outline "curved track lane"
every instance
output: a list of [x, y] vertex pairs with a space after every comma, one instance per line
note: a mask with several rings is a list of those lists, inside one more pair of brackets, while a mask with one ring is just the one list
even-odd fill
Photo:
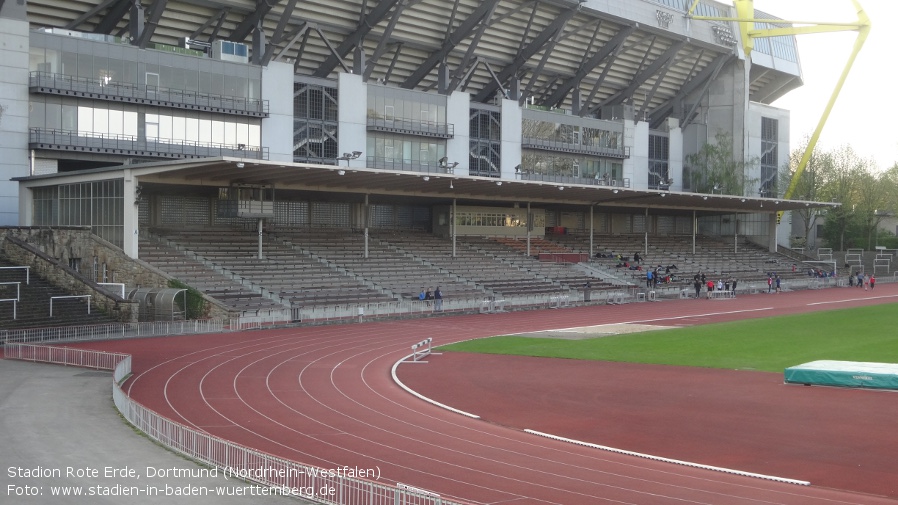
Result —
[[125, 387], [136, 400], [173, 419], [251, 447], [327, 469], [348, 467], [387, 483], [402, 482], [469, 502], [523, 504], [547, 503], [568, 504], [896, 504], [894, 500], [814, 487], [798, 486], [651, 461], [550, 440], [449, 412], [424, 402], [400, 389], [389, 376], [392, 363], [409, 353], [411, 344], [432, 336], [437, 343], [515, 332], [626, 322], [671, 325], [684, 325], [898, 301], [898, 285], [884, 285], [875, 294], [843, 289], [739, 297], [736, 301], [683, 300], [650, 304], [446, 317], [418, 320], [259, 331], [234, 334], [152, 339], [103, 343], [103, 348], [134, 354], [134, 375]]

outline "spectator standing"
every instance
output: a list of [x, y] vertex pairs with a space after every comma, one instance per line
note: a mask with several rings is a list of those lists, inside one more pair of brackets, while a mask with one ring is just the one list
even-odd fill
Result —
[[437, 286], [433, 294], [434, 300], [434, 305], [435, 311], [439, 312], [442, 311], [443, 299], [442, 293], [440, 288], [441, 287]]
[[732, 291], [734, 298], [735, 296], [737, 284], [737, 278], [733, 277], [732, 280], [732, 284], [731, 286], [732, 288], [731, 293]]
[[768, 274], [767, 285], [768, 283], [768, 293], [771, 293], [773, 285], [773, 280], [770, 274]]
[[653, 277], [654, 273], [653, 270], [649, 269], [646, 274], [646, 287], [650, 288], [653, 287]]
[[702, 285], [699, 279], [699, 276], [696, 274], [693, 285], [695, 292], [695, 299], [697, 299], [700, 297], [700, 293]]
[[779, 293], [781, 289], [781, 280], [779, 276], [777, 274], [775, 277], [775, 281], [776, 293]]
[[875, 287], [875, 275], [873, 275], [871, 274], [869, 282], [870, 284], [870, 288], [872, 291]]
[[868, 277], [865, 273], [863, 279], [864, 291], [868, 290], [869, 284], [869, 275]]
[[633, 256], [633, 261], [638, 264], [640, 263], [642, 258], [640, 257], [638, 252], [635, 252]]

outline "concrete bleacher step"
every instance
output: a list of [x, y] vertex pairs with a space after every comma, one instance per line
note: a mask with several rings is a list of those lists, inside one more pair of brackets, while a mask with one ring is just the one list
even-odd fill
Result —
[[[20, 300], [15, 305], [15, 319], [13, 318], [14, 306], [12, 302], [0, 302], [0, 328], [9, 330], [39, 327], [62, 326], [71, 326], [109, 323], [115, 320], [93, 306], [88, 315], [86, 302], [80, 299], [58, 299], [53, 301], [53, 318], [50, 317], [50, 298], [54, 296], [67, 296], [72, 294], [54, 286], [31, 271], [27, 284], [25, 271], [0, 269], [0, 282], [20, 282]], [[0, 285], [0, 299], [16, 298], [15, 285]], [[0, 258], [0, 267], [12, 267], [19, 266], [4, 258]]]

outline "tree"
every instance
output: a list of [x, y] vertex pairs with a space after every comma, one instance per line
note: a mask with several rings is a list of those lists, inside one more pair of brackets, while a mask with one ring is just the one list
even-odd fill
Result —
[[[804, 170], [796, 182], [790, 200], [821, 201], [821, 195], [825, 181], [822, 175], [824, 165], [832, 162], [828, 159], [829, 153], [823, 152], [818, 146], [814, 149]], [[808, 143], [807, 137], [801, 146], [790, 154], [789, 164], [780, 171], [778, 187], [787, 188], [791, 185], [801, 159]], [[803, 224], [804, 232], [803, 237], [807, 238], [816, 225], [821, 216], [825, 214], [826, 210], [822, 208], [813, 206], [803, 208], [792, 211], [793, 216], [797, 216]]]
[[819, 173], [823, 180], [820, 195], [822, 201], [839, 202], [841, 206], [827, 212], [826, 223], [824, 230], [824, 239], [828, 246], [842, 251], [847, 247], [862, 247], [865, 243], [865, 221], [862, 213], [874, 210], [867, 207], [879, 199], [874, 196], [875, 184], [873, 160], [861, 158], [850, 146], [843, 146], [822, 156]]
[[689, 183], [692, 191], [702, 193], [719, 192], [723, 194], [738, 195], [744, 195], [746, 190], [755, 180], [746, 177], [746, 170], [759, 164], [757, 157], [744, 161], [735, 160], [732, 136], [726, 132], [718, 132], [715, 137], [715, 143], [706, 143], [699, 152], [687, 156], [684, 168], [684, 177]]

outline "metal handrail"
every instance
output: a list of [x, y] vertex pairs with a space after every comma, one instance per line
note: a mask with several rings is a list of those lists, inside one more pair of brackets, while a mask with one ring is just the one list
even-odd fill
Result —
[[39, 71], [32, 71], [29, 75], [29, 87], [34, 88], [39, 87], [92, 94], [95, 99], [105, 96], [149, 100], [200, 107], [206, 107], [230, 111], [243, 111], [267, 116], [269, 112], [269, 101], [267, 100], [175, 89], [149, 85], [137, 85], [112, 81], [104, 82], [97, 80]]
[[29, 129], [29, 144], [49, 144], [80, 147], [91, 149], [103, 149], [146, 152], [162, 155], [167, 154], [202, 157], [227, 156], [256, 159], [268, 159], [268, 148], [263, 146], [254, 146], [242, 144], [227, 144], [176, 139], [154, 138], [142, 140], [137, 136], [122, 134], [82, 132], [68, 130], [40, 128], [34, 127]]

